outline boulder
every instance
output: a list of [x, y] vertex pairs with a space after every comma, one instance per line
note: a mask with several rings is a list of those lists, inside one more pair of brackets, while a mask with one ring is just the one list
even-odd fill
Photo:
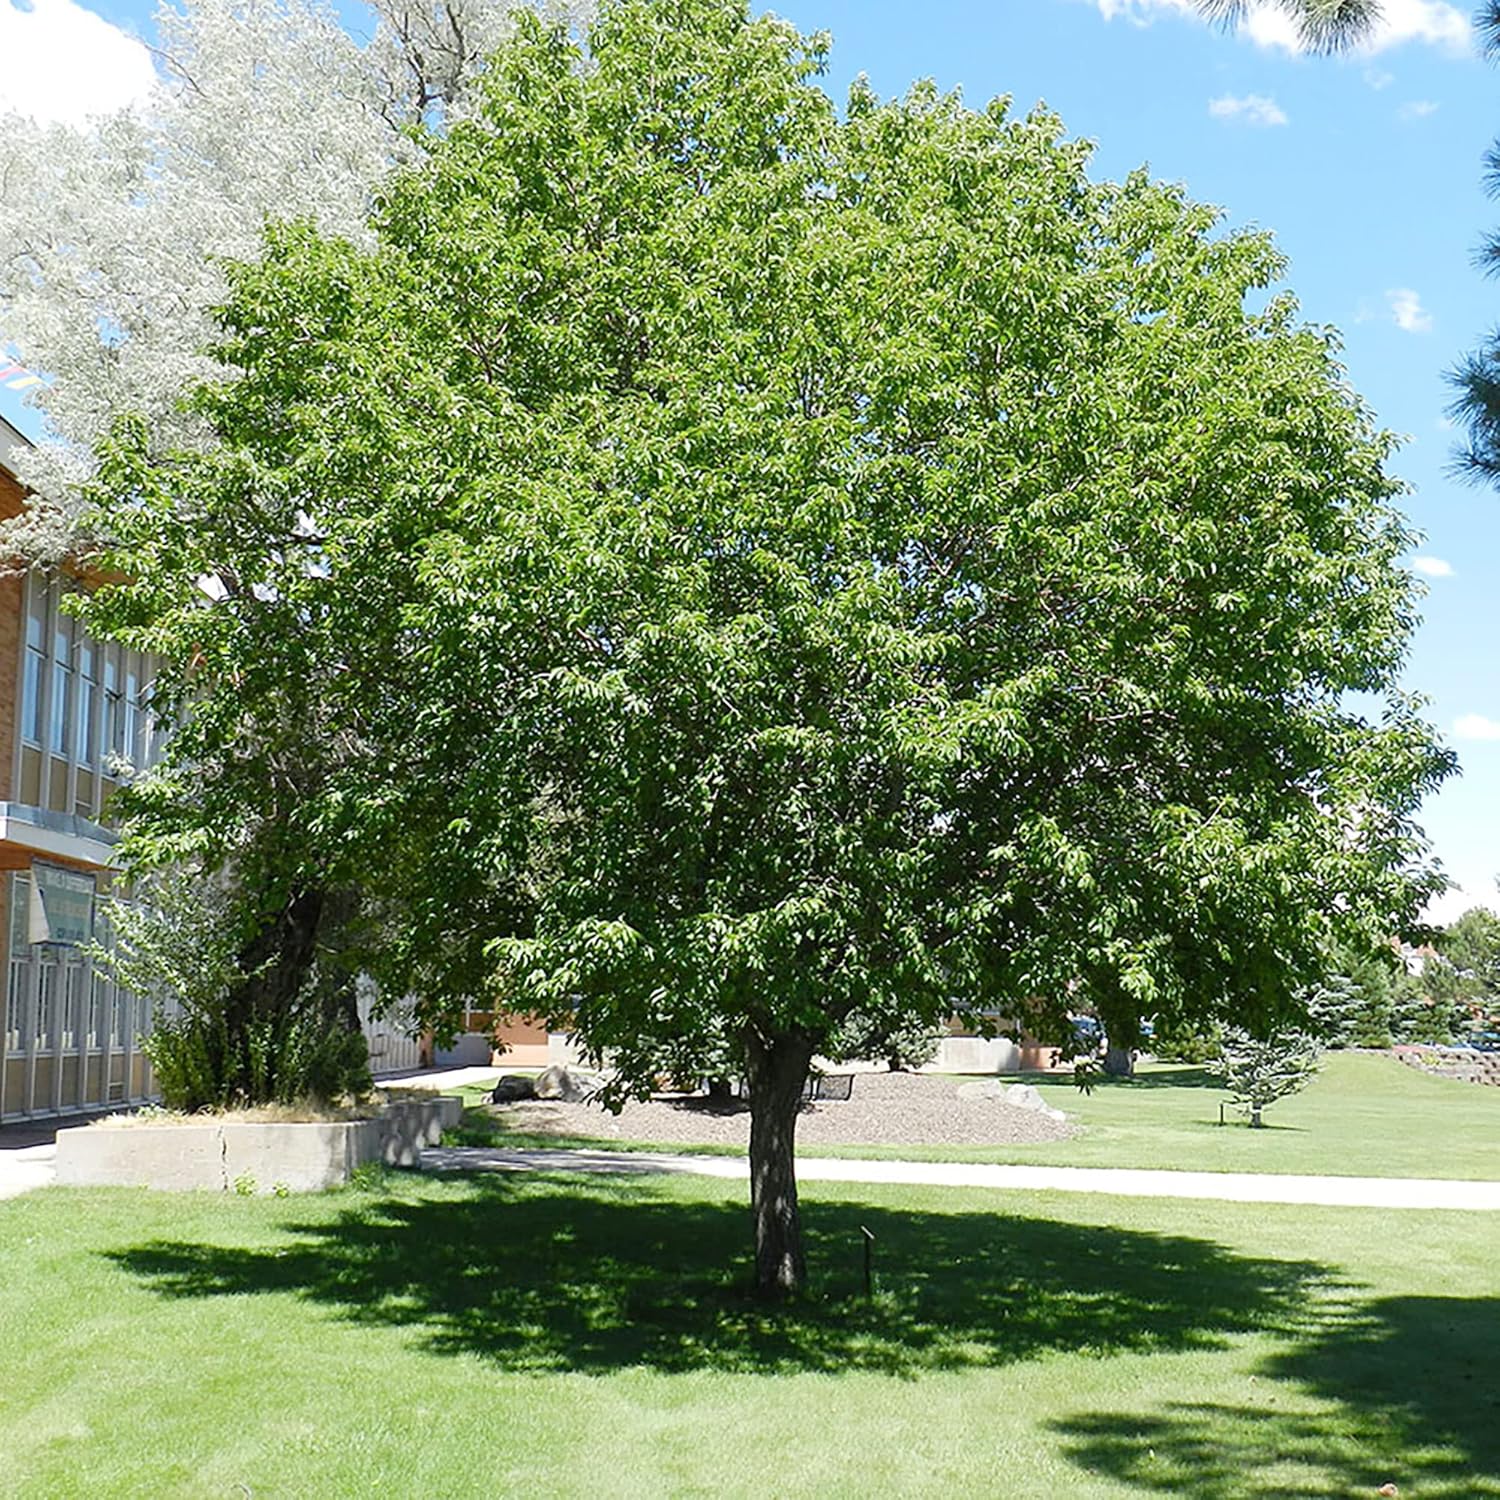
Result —
[[1014, 1107], [1037, 1113], [1055, 1122], [1061, 1123], [1067, 1118], [1064, 1112], [1051, 1106], [1034, 1086], [1027, 1084], [1007, 1084], [998, 1079], [989, 1079], [961, 1084], [957, 1090], [958, 1097], [967, 1100], [1000, 1100]]
[[535, 1097], [535, 1080], [526, 1075], [503, 1075], [492, 1090], [491, 1100], [495, 1103], [506, 1103]]
[[997, 1080], [983, 1080], [959, 1085], [957, 1091], [958, 1098], [966, 1100], [991, 1100], [1005, 1097], [1006, 1086]]
[[554, 1065], [544, 1070], [535, 1080], [535, 1098], [568, 1102], [578, 1102], [584, 1100], [600, 1086], [600, 1079], [562, 1065]]
[[1040, 1112], [1045, 1112], [1049, 1107], [1038, 1090], [1034, 1086], [1027, 1084], [1015, 1084], [1006, 1089], [1004, 1096], [1007, 1102], [1019, 1108]]

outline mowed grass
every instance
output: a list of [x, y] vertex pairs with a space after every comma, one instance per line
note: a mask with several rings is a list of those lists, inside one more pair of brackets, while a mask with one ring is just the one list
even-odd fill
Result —
[[[1219, 1108], [1229, 1097], [1204, 1068], [1147, 1064], [1134, 1080], [1102, 1082], [1087, 1096], [1063, 1075], [1027, 1075], [1051, 1104], [1065, 1111], [1078, 1129], [1067, 1141], [983, 1147], [816, 1147], [817, 1155], [1211, 1171], [1500, 1180], [1500, 1090], [1428, 1076], [1384, 1055], [1332, 1053], [1325, 1056], [1321, 1073], [1306, 1090], [1267, 1109], [1264, 1129], [1253, 1130], [1228, 1107], [1220, 1127]], [[556, 1137], [505, 1131], [503, 1123], [464, 1137], [471, 1143], [640, 1149], [653, 1144], [608, 1138]], [[465, 1094], [470, 1104], [482, 1102], [485, 1092], [475, 1087]], [[677, 1144], [658, 1148], [676, 1152], [695, 1149]], [[837, 1102], [818, 1107], [837, 1111]]]
[[[1042, 1496], [1349, 1497], [1395, 1483], [1405, 1497], [1500, 1496], [1500, 1303], [1496, 1281], [1497, 1217], [810, 1185], [804, 1200], [816, 1292], [793, 1308], [768, 1312], [744, 1297], [748, 1220], [740, 1186], [687, 1178], [428, 1178], [401, 1173], [376, 1188], [295, 1199], [48, 1189], [0, 1206], [1, 1494], [18, 1497], [669, 1496]], [[860, 1226], [876, 1233], [877, 1295], [861, 1295]]]

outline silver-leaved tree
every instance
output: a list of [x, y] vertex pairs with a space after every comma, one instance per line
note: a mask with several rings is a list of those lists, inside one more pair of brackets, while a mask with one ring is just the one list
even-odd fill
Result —
[[[750, 1081], [755, 1284], [776, 1297], [805, 1281], [793, 1145], [807, 1065], [853, 1017], [911, 1027], [957, 1011], [1098, 1008], [1115, 1036], [1143, 1013], [1264, 1028], [1296, 1012], [1332, 936], [1367, 944], [1410, 923], [1427, 890], [1416, 805], [1451, 763], [1395, 681], [1415, 616], [1385, 438], [1347, 387], [1331, 338], [1266, 289], [1284, 269], [1266, 235], [1223, 231], [1212, 212], [1142, 174], [1103, 184], [1051, 114], [970, 107], [925, 85], [887, 102], [859, 83], [841, 112], [818, 85], [827, 43], [730, 0], [618, 0], [602, 7], [586, 54], [563, 32], [526, 22], [499, 47], [469, 117], [423, 143], [423, 164], [391, 181], [358, 243], [279, 229], [262, 259], [233, 271], [216, 358], [237, 375], [195, 399], [213, 448], [167, 456], [140, 423], [121, 425], [94, 494], [117, 582], [89, 605], [96, 624], [158, 649], [175, 665], [163, 689], [184, 718], [163, 773], [132, 794], [131, 846], [145, 859], [221, 858], [238, 823], [278, 806], [302, 894], [357, 880], [386, 922], [375, 962], [440, 1017], [469, 994], [566, 1024], [615, 1069], [618, 1096], [732, 1056]], [[276, 727], [292, 701], [309, 731]]]
[[[184, 0], [180, 8], [164, 2], [156, 17], [159, 82], [141, 106], [77, 127], [0, 116], [0, 340], [49, 381], [34, 393], [47, 418], [47, 435], [35, 451], [18, 456], [37, 498], [28, 515], [8, 527], [8, 542], [34, 557], [52, 560], [77, 546], [78, 486], [91, 475], [97, 445], [113, 416], [129, 410], [149, 418], [157, 442], [206, 442], [210, 434], [179, 402], [189, 384], [224, 373], [207, 352], [213, 337], [212, 311], [228, 294], [223, 263], [257, 256], [267, 220], [303, 217], [330, 233], [361, 236], [375, 191], [393, 166], [421, 152], [408, 127], [460, 116], [484, 59], [506, 32], [516, 0], [374, 0], [373, 36], [357, 39], [320, 0]], [[589, 14], [588, 0], [537, 0], [549, 15], [572, 23]]]

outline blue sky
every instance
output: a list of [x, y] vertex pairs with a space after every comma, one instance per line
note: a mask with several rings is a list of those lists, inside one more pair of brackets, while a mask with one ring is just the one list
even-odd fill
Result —
[[[1500, 289], [1472, 265], [1473, 248], [1500, 213], [1480, 188], [1481, 155], [1500, 128], [1500, 76], [1468, 44], [1463, 11], [1435, 0], [1386, 0], [1387, 29], [1373, 52], [1337, 61], [1298, 56], [1269, 12], [1233, 36], [1200, 24], [1183, 0], [795, 0], [774, 7], [805, 29], [827, 28], [835, 38], [830, 86], [839, 96], [862, 70], [887, 94], [927, 75], [978, 103], [1003, 92], [1024, 108], [1044, 99], [1075, 134], [1097, 141], [1096, 171], [1111, 178], [1141, 164], [1221, 207], [1229, 224], [1269, 227], [1292, 262], [1288, 278], [1309, 320], [1342, 329], [1351, 379], [1385, 426], [1409, 438], [1393, 466], [1413, 487], [1407, 510], [1428, 539], [1420, 551], [1434, 575], [1407, 675], [1408, 686], [1432, 698], [1431, 715], [1460, 752], [1464, 773], [1429, 803], [1424, 819], [1445, 867], [1464, 889], [1442, 905], [1447, 916], [1478, 900], [1494, 905], [1500, 840], [1500, 493], [1470, 489], [1447, 473], [1454, 435], [1445, 426], [1445, 372], [1480, 333], [1500, 321]], [[70, 0], [0, 0], [0, 106], [79, 92], [96, 99], [128, 84], [139, 63], [112, 27], [150, 38], [150, 0], [98, 0], [90, 15]], [[0, 412], [17, 421], [16, 394], [0, 385]]]

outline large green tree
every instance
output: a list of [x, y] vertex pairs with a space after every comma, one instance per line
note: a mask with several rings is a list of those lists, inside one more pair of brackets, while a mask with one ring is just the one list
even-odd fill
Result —
[[[1386, 441], [1348, 390], [1329, 336], [1300, 324], [1291, 298], [1259, 295], [1284, 269], [1265, 235], [1223, 232], [1212, 212], [1142, 175], [1099, 184], [1054, 116], [968, 106], [923, 84], [892, 102], [857, 84], [841, 114], [818, 85], [826, 44], [732, 0], [621, 0], [603, 7], [584, 53], [562, 33], [525, 23], [495, 57], [477, 109], [385, 194], [364, 250], [296, 230], [275, 234], [263, 264], [236, 271], [221, 357], [241, 378], [199, 398], [222, 446], [159, 462], [139, 440], [113, 446], [100, 499], [123, 582], [97, 606], [180, 656], [187, 725], [159, 806], [137, 799], [139, 826], [190, 827], [208, 775], [236, 746], [245, 687], [308, 663], [325, 754], [311, 796], [287, 804], [320, 878], [361, 868], [390, 938], [373, 957], [435, 1013], [488, 986], [502, 1003], [565, 1020], [616, 1069], [618, 1096], [730, 1055], [751, 1081], [751, 1186], [757, 1287], [780, 1296], [804, 1282], [793, 1141], [808, 1062], [855, 1016], [905, 1025], [990, 1006], [1095, 1007], [1124, 1035], [1143, 1012], [1266, 1026], [1290, 1018], [1333, 933], [1361, 941], [1408, 925], [1426, 890], [1416, 803], [1450, 764], [1395, 683], [1414, 613]], [[279, 497], [282, 535], [239, 536], [245, 495]], [[263, 606], [289, 643], [259, 638], [201, 624]], [[234, 578], [233, 603], [205, 601], [203, 573]], [[1352, 691], [1384, 704], [1373, 722], [1345, 706]]]

